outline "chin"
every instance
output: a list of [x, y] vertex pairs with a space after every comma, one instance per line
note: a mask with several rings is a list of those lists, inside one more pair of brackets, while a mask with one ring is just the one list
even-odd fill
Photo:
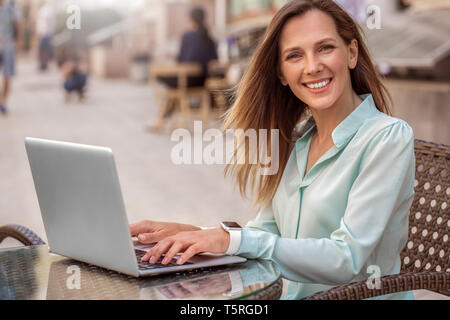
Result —
[[317, 98], [301, 100], [303, 101], [308, 105], [310, 109], [317, 110], [325, 110], [329, 108], [335, 104], [336, 99], [329, 97], [324, 97], [320, 98]]

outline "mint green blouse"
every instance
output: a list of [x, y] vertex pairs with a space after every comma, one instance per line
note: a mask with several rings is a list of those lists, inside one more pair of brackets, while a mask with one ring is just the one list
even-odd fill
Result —
[[[386, 115], [377, 109], [371, 94], [359, 96], [364, 100], [353, 112], [336, 127], [332, 134], [334, 144], [314, 165], [305, 176], [305, 172], [310, 144], [316, 128], [313, 116], [303, 122], [295, 129], [299, 137], [287, 163], [279, 186], [270, 206], [262, 209], [254, 220], [250, 221], [242, 231], [239, 249], [235, 254], [252, 259], [268, 259], [276, 262], [285, 278], [290, 280], [287, 294], [283, 299], [299, 299], [334, 286], [375, 277], [373, 270], [379, 270], [381, 276], [399, 273], [401, 265], [400, 254], [407, 241], [409, 211], [413, 200], [415, 167], [413, 130], [402, 120]], [[379, 297], [385, 299], [414, 299], [411, 291]]]

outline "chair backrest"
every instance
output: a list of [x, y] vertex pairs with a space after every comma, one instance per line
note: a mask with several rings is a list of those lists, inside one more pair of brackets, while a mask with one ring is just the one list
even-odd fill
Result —
[[450, 272], [449, 254], [450, 248], [449, 232], [450, 228], [450, 205], [449, 201], [450, 191], [450, 147], [416, 140], [415, 145], [416, 168], [415, 185], [415, 197], [410, 211], [409, 222], [409, 237], [405, 248], [401, 254], [402, 264], [401, 273], [412, 272], [439, 271]]

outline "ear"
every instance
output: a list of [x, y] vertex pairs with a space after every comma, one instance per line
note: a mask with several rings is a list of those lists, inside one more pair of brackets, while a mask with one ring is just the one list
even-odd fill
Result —
[[356, 39], [352, 39], [352, 40], [348, 47], [348, 54], [349, 52], [348, 59], [348, 65], [350, 69], [354, 69], [356, 67], [358, 60], [358, 42]]
[[280, 81], [283, 86], [287, 86], [288, 84], [288, 83], [282, 75], [279, 76]]
[[281, 69], [279, 65], [277, 67], [277, 74], [280, 81], [283, 86], [287, 86], [288, 84], [287, 80], [286, 80], [281, 71]]

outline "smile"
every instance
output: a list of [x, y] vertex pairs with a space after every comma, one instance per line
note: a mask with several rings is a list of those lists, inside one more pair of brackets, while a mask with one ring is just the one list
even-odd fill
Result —
[[317, 82], [304, 83], [303, 85], [308, 88], [311, 92], [317, 93], [325, 91], [329, 86], [332, 81], [332, 78], [328, 78], [328, 79]]

